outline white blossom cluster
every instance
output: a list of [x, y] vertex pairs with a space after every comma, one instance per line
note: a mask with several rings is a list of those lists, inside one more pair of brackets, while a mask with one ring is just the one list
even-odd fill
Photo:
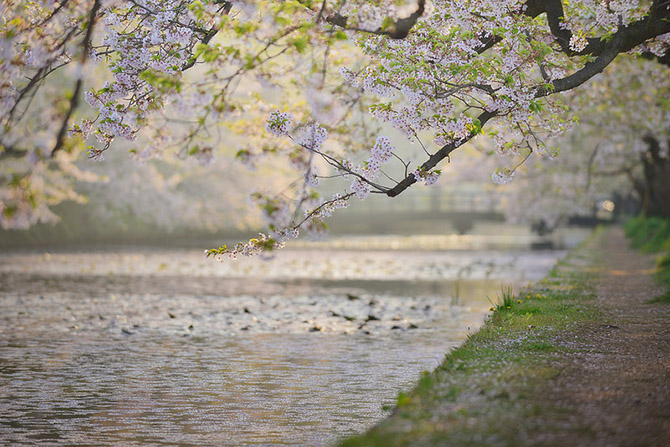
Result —
[[437, 134], [434, 140], [437, 145], [442, 146], [454, 141], [461, 141], [467, 138], [471, 132], [471, 126], [473, 123], [473, 119], [462, 114], [459, 118], [446, 121], [443, 126], [442, 132]]
[[492, 181], [496, 184], [500, 185], [509, 183], [513, 180], [515, 172], [509, 169], [505, 168], [495, 170], [491, 177]]
[[422, 169], [417, 169], [411, 173], [413, 174], [415, 180], [419, 183], [423, 182], [429, 186], [435, 184], [438, 180], [441, 174], [441, 170], [426, 171]]
[[194, 152], [193, 155], [198, 162], [203, 165], [210, 165], [215, 160], [214, 149], [210, 146], [206, 146], [202, 147], [197, 147]]
[[377, 139], [371, 151], [372, 156], [370, 160], [377, 160], [381, 164], [385, 163], [391, 158], [393, 154], [394, 148], [390, 141], [388, 137], [381, 136], [377, 138]]
[[247, 242], [241, 242], [237, 244], [230, 250], [226, 245], [217, 249], [205, 250], [205, 255], [214, 257], [217, 261], [222, 262], [225, 255], [230, 259], [235, 259], [239, 256], [244, 256], [249, 257], [261, 255], [265, 255], [274, 250], [278, 250], [284, 247], [288, 240], [295, 239], [299, 236], [299, 230], [296, 228], [287, 228], [273, 231], [269, 234], [263, 233], [259, 233], [257, 237], [251, 239]]
[[[389, 161], [393, 154], [394, 148], [388, 137], [383, 136], [379, 136], [371, 150], [371, 156], [364, 162], [362, 167], [353, 168], [353, 164], [349, 161], [345, 161], [343, 164], [349, 172], [359, 174], [354, 177], [350, 189], [356, 196], [360, 200], [364, 200], [369, 194], [371, 190], [371, 185], [367, 182], [376, 179], [383, 164]], [[345, 176], [348, 174], [345, 171]]]
[[357, 171], [369, 180], [374, 180], [377, 176], [382, 165], [388, 161], [392, 157], [394, 148], [387, 136], [379, 136], [371, 150], [371, 155]]
[[348, 68], [344, 66], [340, 68], [339, 72], [346, 83], [350, 84], [351, 85], [356, 88], [359, 86], [359, 82], [357, 77], [355, 73], [353, 72]]
[[45, 207], [36, 208], [30, 205], [27, 195], [31, 195], [36, 193], [44, 186], [38, 177], [34, 176], [23, 180], [29, 184], [27, 188], [10, 187], [0, 189], [0, 216], [4, 216], [0, 221], [0, 228], [5, 229], [26, 229], [39, 222], [53, 222], [57, 220], [57, 217]]
[[573, 34], [570, 40], [569, 45], [572, 50], [578, 53], [583, 51], [587, 47], [588, 43], [586, 37], [583, 33], [579, 32]]
[[670, 49], [670, 32], [657, 37], [644, 45], [651, 53], [658, 57], [663, 57]]
[[[333, 164], [332, 159], [326, 157], [337, 170], [340, 176], [352, 177], [352, 183], [350, 189], [360, 200], [364, 200], [371, 191], [371, 181], [377, 177], [382, 165], [392, 157], [394, 149], [388, 137], [379, 136], [371, 149], [369, 158], [360, 166], [355, 166], [349, 159]], [[311, 152], [319, 153], [328, 135], [326, 129], [314, 122], [301, 128], [294, 139], [295, 143]], [[290, 136], [289, 132], [293, 119], [291, 115], [277, 110], [271, 113], [266, 123], [266, 130], [276, 136]], [[289, 158], [293, 166], [304, 171], [304, 181], [306, 185], [313, 188], [319, 185], [319, 178], [313, 171], [313, 166], [310, 160], [305, 157], [303, 152], [294, 152]], [[326, 217], [325, 209], [333, 208], [337, 204], [344, 203], [344, 200], [336, 199], [311, 217], [314, 219]], [[280, 226], [277, 221], [274, 207], [270, 207], [272, 213], [265, 215], [266, 219], [276, 226]], [[269, 209], [265, 204], [265, 210]]]
[[370, 185], [366, 182], [361, 179], [362, 178], [355, 177], [350, 187], [350, 189], [356, 196], [359, 200], [363, 200], [369, 195], [370, 191]]
[[[419, 130], [431, 129], [437, 135], [435, 143], [443, 145], [462, 140], [470, 135], [472, 130], [472, 116], [463, 116], [455, 119], [451, 116], [456, 105], [461, 97], [483, 98], [484, 90], [479, 90], [474, 84], [499, 84], [498, 78], [516, 70], [521, 63], [515, 51], [503, 50], [501, 58], [504, 62], [498, 72], [493, 71], [487, 80], [481, 73], [462, 69], [477, 57], [477, 49], [482, 45], [478, 37], [456, 38], [452, 33], [442, 39], [431, 30], [459, 29], [472, 26], [471, 2], [444, 2], [438, 6], [448, 14], [433, 14], [422, 21], [408, 38], [398, 41], [384, 40], [374, 36], [367, 39], [363, 47], [370, 54], [379, 58], [380, 65], [367, 67], [358, 78], [351, 69], [340, 70], [346, 81], [355, 86], [360, 76], [365, 91], [390, 99], [396, 98], [396, 92], [401, 92], [407, 105], [379, 104], [371, 109], [373, 115], [389, 123], [408, 137], [415, 136]], [[521, 8], [520, 1], [480, 2], [475, 9], [486, 12], [487, 17], [494, 17], [486, 24], [491, 30], [482, 29], [477, 36], [485, 35], [497, 26], [509, 25], [509, 11]], [[485, 101], [497, 109], [495, 102], [500, 97], [494, 94]], [[519, 50], [523, 50], [523, 39], [516, 37], [512, 41], [521, 42]], [[423, 61], [431, 61], [429, 66]]]
[[306, 217], [310, 217], [315, 219], [322, 220], [332, 216], [335, 211], [339, 209], [347, 208], [349, 205], [349, 203], [345, 197], [338, 193], [336, 193], [331, 199], [323, 203], [316, 207], [314, 211], [305, 211]]
[[[181, 0], [158, 1], [152, 0], [139, 0], [131, 2], [120, 1], [110, 4], [104, 11], [104, 26], [106, 32], [99, 47], [94, 50], [93, 56], [100, 61], [106, 59], [115, 79], [111, 82], [107, 81], [103, 87], [86, 92], [85, 97], [87, 103], [98, 110], [97, 124], [98, 140], [107, 145], [116, 135], [131, 140], [135, 139], [136, 133], [145, 123], [158, 95], [179, 90], [180, 77], [182, 68], [192, 56], [192, 46], [198, 37], [192, 29], [201, 25], [189, 15], [189, 11]], [[137, 24], [129, 27], [128, 22]]]
[[248, 257], [260, 255], [272, 250], [282, 248], [284, 244], [273, 239], [265, 233], [259, 233], [258, 237], [250, 239], [248, 242], [244, 243], [240, 242], [232, 249], [228, 249], [226, 245], [218, 249], [210, 250], [205, 250], [205, 256], [213, 256], [217, 261], [221, 262], [224, 260], [224, 256], [227, 255], [229, 259], [235, 259], [240, 255]]
[[280, 110], [276, 110], [270, 114], [266, 122], [265, 129], [273, 135], [276, 136], [287, 136], [292, 128], [293, 121], [293, 117], [290, 113], [282, 112]]
[[328, 136], [328, 133], [325, 128], [316, 123], [311, 123], [300, 130], [295, 140], [297, 144], [311, 151], [318, 151], [322, 146]]
[[409, 107], [405, 106], [395, 110], [387, 104], [378, 104], [371, 106], [370, 111], [371, 115], [383, 121], [390, 123], [394, 128], [398, 130], [409, 139], [416, 136], [419, 131], [429, 127], [429, 122], [422, 119], [420, 110], [420, 106]]

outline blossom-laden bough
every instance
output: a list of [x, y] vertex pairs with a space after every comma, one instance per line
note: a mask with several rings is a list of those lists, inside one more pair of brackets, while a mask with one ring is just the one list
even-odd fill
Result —
[[[263, 2], [208, 0], [46, 0], [3, 3], [0, 25], [0, 95], [2, 184], [0, 210], [3, 228], [20, 228], [53, 218], [49, 205], [77, 197], [71, 185], [84, 174], [75, 163], [81, 153], [97, 161], [121, 139], [129, 142], [133, 156], [142, 162], [169, 152], [205, 163], [234, 145], [237, 160], [253, 168], [265, 164], [262, 175], [274, 175], [289, 166], [299, 174], [283, 191], [251, 191], [251, 200], [265, 216], [269, 231], [246, 243], [206, 251], [210, 256], [247, 255], [278, 248], [302, 229], [323, 231], [327, 217], [353, 199], [378, 194], [395, 197], [416, 183], [435, 184], [454, 151], [476, 138], [489, 140], [496, 152], [515, 161], [492, 172], [494, 183], [510, 183], [518, 168], [532, 155], [554, 159], [559, 152], [546, 142], [575, 125], [579, 110], [568, 111], [562, 95], [581, 87], [623, 54], [654, 60], [667, 66], [670, 42], [670, 0], [573, 0], [460, 0], [408, 1], [300, 0]], [[323, 182], [346, 181], [338, 193], [322, 198]], [[404, 135], [407, 144], [391, 136], [391, 131]]]

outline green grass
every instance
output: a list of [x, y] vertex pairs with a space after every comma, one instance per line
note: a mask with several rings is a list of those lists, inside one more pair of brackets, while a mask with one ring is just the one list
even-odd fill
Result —
[[659, 257], [657, 264], [658, 271], [655, 276], [655, 277], [660, 283], [664, 285], [666, 289], [665, 292], [651, 300], [651, 302], [655, 302], [670, 303], [670, 252], [663, 256]]
[[657, 259], [657, 267], [658, 271], [655, 275], [656, 280], [666, 288], [665, 292], [651, 300], [652, 303], [660, 302], [665, 303], [670, 303], [670, 220], [666, 220], [658, 218], [652, 218], [636, 217], [628, 221], [625, 226], [626, 235], [630, 238], [632, 246], [645, 252], [654, 253], [664, 253]]
[[670, 252], [670, 220], [658, 218], [647, 218], [640, 216], [627, 221], [624, 227], [626, 235], [631, 241], [631, 245], [635, 248], [648, 253], [661, 252]]
[[[566, 331], [587, 324], [601, 324], [601, 318], [594, 305], [595, 294], [588, 283], [586, 274], [581, 273], [566, 260], [555, 268], [545, 280], [533, 288], [514, 293], [507, 287], [492, 305], [492, 313], [480, 330], [470, 335], [463, 345], [447, 354], [442, 364], [432, 373], [425, 372], [413, 391], [399, 394], [393, 415], [365, 434], [347, 439], [340, 444], [344, 447], [382, 446], [426, 446], [443, 445], [466, 446], [514, 446], [522, 444], [520, 437], [522, 433], [540, 429], [531, 423], [539, 413], [546, 414], [548, 403], [539, 403], [537, 398], [546, 382], [560, 373], [555, 360], [576, 351], [579, 345], [560, 336]], [[557, 420], [565, 416], [557, 409], [549, 409]], [[587, 257], [590, 249], [584, 248], [572, 253]]]
[[[514, 293], [507, 287], [491, 303], [493, 312], [479, 331], [472, 333], [461, 346], [447, 354], [441, 365], [431, 373], [425, 372], [412, 392], [399, 394], [393, 414], [366, 433], [342, 441], [341, 447], [432, 446], [520, 446], [534, 434], [561, 430], [562, 424], [572, 416], [558, 403], [545, 399], [549, 381], [561, 374], [560, 364], [580, 354], [588, 346], [589, 328], [602, 326], [606, 322], [596, 308], [594, 292], [590, 280], [593, 274], [579, 266], [599, 264], [598, 248], [607, 234], [597, 230], [593, 236], [554, 268], [544, 280], [530, 289]], [[670, 226], [667, 221], [652, 219], [633, 219], [625, 227], [634, 247], [647, 251], [661, 250], [667, 253], [659, 257], [657, 279], [668, 286], [669, 292], [655, 300], [670, 303]], [[572, 428], [595, 441], [596, 433], [586, 425]]]

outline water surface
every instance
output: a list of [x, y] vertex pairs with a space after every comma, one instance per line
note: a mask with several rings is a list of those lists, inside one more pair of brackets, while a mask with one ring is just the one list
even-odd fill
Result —
[[201, 250], [130, 249], [48, 253], [25, 252], [0, 254], [0, 441], [13, 445], [41, 444], [76, 445], [329, 445], [344, 436], [364, 430], [386, 415], [399, 391], [408, 390], [424, 371], [437, 367], [446, 352], [478, 327], [503, 283], [518, 287], [542, 277], [564, 251], [530, 251], [525, 243], [512, 244], [504, 252], [488, 250], [485, 241], [455, 246], [405, 244], [406, 238], [377, 238], [339, 238], [330, 243], [286, 249], [270, 261], [244, 259], [220, 264], [203, 258]]

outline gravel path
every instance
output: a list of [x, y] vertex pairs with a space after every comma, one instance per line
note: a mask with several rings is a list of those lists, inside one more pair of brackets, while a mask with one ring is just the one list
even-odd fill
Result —
[[560, 374], [549, 382], [544, 393], [540, 395], [549, 413], [564, 415], [549, 422], [550, 428], [535, 431], [528, 444], [547, 446], [593, 446], [614, 447], [643, 446], [670, 447], [670, 305], [659, 303], [650, 304], [649, 300], [661, 292], [653, 277], [654, 256], [642, 255], [630, 249], [621, 229], [615, 228], [602, 233], [591, 241], [595, 264], [597, 304], [603, 315], [602, 322], [563, 333], [564, 343], [574, 346], [576, 352], [561, 369]]

